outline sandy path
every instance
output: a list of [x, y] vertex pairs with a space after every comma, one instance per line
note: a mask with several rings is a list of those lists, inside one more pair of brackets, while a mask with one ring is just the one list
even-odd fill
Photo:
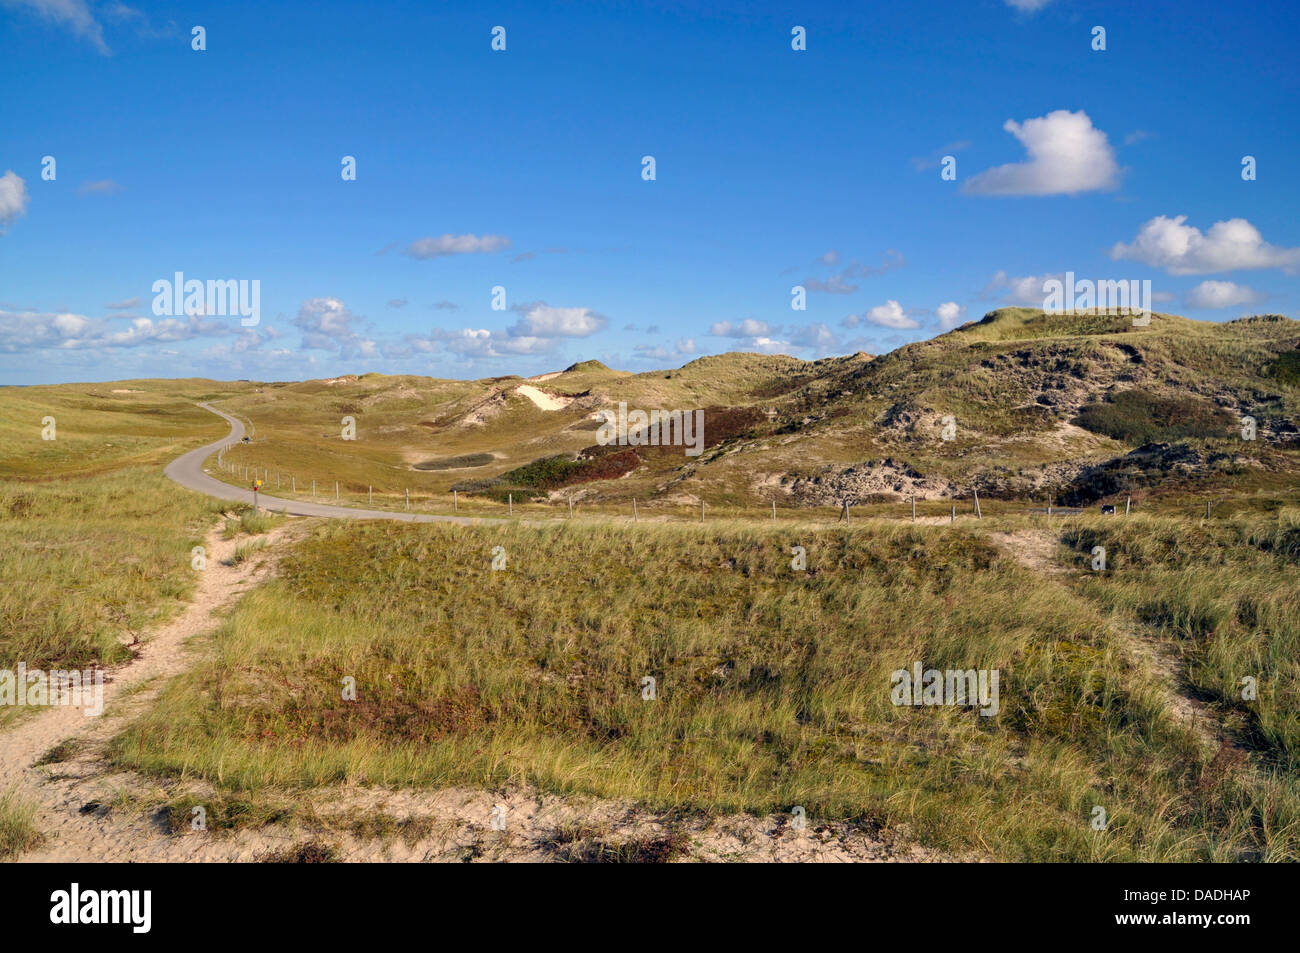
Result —
[[[89, 800], [76, 791], [77, 784], [50, 783], [50, 778], [100, 775], [103, 747], [128, 719], [151, 702], [166, 679], [182, 671], [189, 662], [188, 639], [215, 629], [224, 613], [244, 593], [267, 579], [273, 570], [278, 546], [294, 529], [284, 526], [263, 537], [272, 546], [233, 566], [223, 564], [248, 537], [223, 540], [215, 528], [205, 540], [207, 568], [199, 573], [193, 598], [177, 616], [154, 631], [140, 644], [136, 659], [107, 671], [103, 691], [103, 714], [89, 718], [79, 706], [51, 706], [22, 719], [0, 735], [0, 790], [16, 787], [20, 795], [40, 805], [35, 827], [48, 837], [44, 846], [26, 856], [31, 859], [60, 860], [112, 859], [104, 827], [93, 814], [82, 814], [80, 809]], [[68, 740], [76, 743], [77, 756], [66, 762], [39, 767], [34, 763], [56, 745]]]

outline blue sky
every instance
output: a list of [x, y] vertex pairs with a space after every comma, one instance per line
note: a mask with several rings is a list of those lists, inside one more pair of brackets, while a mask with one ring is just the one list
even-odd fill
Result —
[[[519, 3], [178, 3], [0, 0], [0, 384], [190, 376], [285, 380], [374, 371], [456, 377], [543, 373], [589, 357], [632, 371], [678, 365], [703, 354], [756, 349], [812, 358], [861, 350], [879, 354], [1010, 303], [1042, 305], [1042, 279], [1072, 270], [1080, 279], [1151, 279], [1156, 309], [1216, 321], [1264, 311], [1300, 315], [1300, 144], [1297, 16], [1291, 3], [1087, 3], [1076, 0], [978, 0], [899, 4]], [[188, 279], [259, 281], [259, 324], [245, 328], [237, 314], [155, 314], [153, 284], [178, 272]], [[791, 309], [793, 286], [808, 288], [806, 310]], [[1255, 156], [1257, 179], [1242, 180], [1242, 157]], [[343, 156], [356, 157], [356, 180], [342, 179]], [[192, 50], [193, 26], [205, 27], [206, 50]], [[492, 27], [505, 27], [505, 51], [492, 50]], [[941, 178], [943, 155], [954, 157], [956, 181]], [[793, 27], [806, 28], [806, 50], [792, 50]], [[1093, 50], [1093, 27], [1105, 27], [1105, 51]], [[493, 287], [505, 288], [505, 310], [493, 310]], [[43, 157], [55, 157], [55, 179], [42, 178]], [[642, 178], [645, 155], [655, 157], [655, 179]]]

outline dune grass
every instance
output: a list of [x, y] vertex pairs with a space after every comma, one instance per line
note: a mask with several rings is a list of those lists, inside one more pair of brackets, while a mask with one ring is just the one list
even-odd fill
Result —
[[[1029, 860], [1172, 860], [1300, 857], [1300, 801], [1293, 774], [1225, 770], [1169, 712], [1151, 675], [1133, 666], [1117, 643], [1108, 608], [1071, 586], [1044, 580], [969, 529], [865, 521], [848, 530], [738, 525], [647, 526], [638, 531], [581, 523], [550, 528], [336, 525], [322, 527], [282, 564], [282, 577], [249, 596], [214, 638], [211, 658], [169, 685], [155, 709], [120, 735], [112, 748], [117, 763], [152, 773], [207, 778], [243, 798], [345, 782], [391, 786], [532, 784], [549, 791], [628, 798], [655, 808], [709, 812], [808, 810], [809, 815], [904, 831], [933, 846]], [[891, 672], [917, 662], [936, 668], [1001, 670], [1000, 713], [987, 719], [968, 707], [896, 707], [890, 700]], [[807, 549], [807, 572], [790, 568], [795, 545]], [[1109, 815], [1104, 834], [1088, 826], [1097, 805]], [[655, 678], [656, 699], [643, 699], [644, 678]], [[494, 547], [505, 555], [505, 569], [491, 569]], [[356, 700], [343, 698], [352, 678]]]
[[[1105, 548], [1109, 572], [1099, 577], [1088, 577], [1085, 592], [1109, 609], [1152, 628], [1176, 642], [1186, 662], [1187, 676], [1197, 693], [1239, 715], [1246, 723], [1249, 742], [1291, 773], [1300, 772], [1300, 508], [1289, 507], [1268, 518], [1243, 513], [1219, 520], [1179, 520], [1165, 517], [1104, 521], [1075, 526], [1066, 535], [1066, 542], [1088, 553], [1097, 545]], [[1249, 696], [1247, 679], [1254, 679], [1255, 699]]]
[[43, 838], [34, 825], [35, 807], [13, 790], [0, 792], [0, 861], [9, 860], [39, 844]]
[[[7, 583], [0, 591], [0, 668], [12, 668], [21, 660], [31, 668], [76, 667], [111, 664], [129, 658], [129, 637], [178, 607], [193, 586], [192, 552], [223, 505], [179, 487], [162, 476], [162, 466], [181, 453], [225, 432], [225, 423], [194, 405], [213, 384], [205, 381], [138, 381], [115, 384], [0, 389], [0, 431], [6, 450], [0, 463], [0, 577]], [[42, 419], [54, 417], [53, 440], [42, 440]]]
[[222, 505], [180, 488], [154, 470], [134, 467], [103, 475], [78, 477], [35, 485], [22, 481], [0, 481], [0, 577], [17, 583], [0, 588], [0, 668], [12, 668], [21, 660], [31, 668], [105, 666], [129, 658], [128, 637], [169, 614], [187, 597], [194, 583], [191, 550], [202, 543], [205, 530]]

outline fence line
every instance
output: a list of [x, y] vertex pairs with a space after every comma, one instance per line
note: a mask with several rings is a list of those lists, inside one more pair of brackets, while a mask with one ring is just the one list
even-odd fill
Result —
[[[851, 526], [853, 505], [866, 506], [868, 516], [892, 518], [894, 506], [901, 504], [909, 508], [911, 522], [918, 519], [917, 496], [912, 492], [905, 498], [890, 502], [866, 503], [846, 496], [839, 501], [837, 521]], [[1110, 504], [1099, 503], [1085, 507], [1057, 505], [1053, 496], [1048, 496], [1045, 507], [1024, 506], [1023, 501], [1002, 500], [1003, 512], [1017, 512], [1067, 516], [1084, 514], [1097, 506], [1110, 514], [1118, 513], [1118, 502]], [[259, 469], [264, 482], [268, 483], [274, 471], [276, 490], [281, 488], [283, 471], [225, 459], [226, 452], [238, 445], [218, 449], [216, 461], [218, 469], [250, 484], [258, 479]], [[818, 511], [828, 504], [792, 507], [787, 512], [815, 519]], [[955, 523], [957, 506], [954, 497], [939, 497], [924, 502], [932, 504], [948, 502], [949, 523]], [[976, 519], [982, 519], [982, 504], [976, 487], [971, 489], [972, 512]], [[1213, 506], [1229, 499], [1224, 497], [1205, 499], [1204, 519], [1213, 519]], [[639, 497], [630, 500], [631, 522], [639, 522]], [[405, 487], [402, 496], [403, 510], [412, 510], [410, 488]], [[567, 495], [568, 517], [573, 518], [575, 514], [574, 494], [570, 491]], [[1123, 516], [1131, 516], [1133, 503], [1131, 494], [1127, 494], [1124, 503]], [[453, 512], [459, 512], [459, 490], [451, 489]], [[769, 502], [771, 521], [778, 521], [777, 499]], [[367, 504], [374, 506], [374, 486], [368, 483], [366, 490]], [[700, 499], [700, 522], [707, 522], [707, 503]], [[340, 480], [334, 481], [334, 501], [342, 501]], [[513, 517], [513, 493], [507, 493], [507, 514]], [[311, 499], [318, 500], [317, 479], [311, 479]], [[296, 474], [290, 473], [290, 492], [297, 495]], [[745, 507], [738, 507], [738, 516], [743, 518]], [[434, 494], [429, 494], [429, 502], [433, 501]], [[479, 503], [491, 503], [487, 498]]]

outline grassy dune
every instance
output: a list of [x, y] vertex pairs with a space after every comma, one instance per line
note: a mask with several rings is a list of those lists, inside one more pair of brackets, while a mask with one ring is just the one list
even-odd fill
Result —
[[[162, 467], [177, 455], [227, 432], [226, 424], [175, 392], [191, 389], [197, 398], [210, 390], [211, 382], [122, 382], [118, 384], [0, 389], [0, 436], [7, 450], [0, 461], [0, 577], [9, 582], [0, 591], [0, 668], [13, 668], [19, 660], [40, 668], [110, 664], [128, 658], [130, 637], [177, 607], [192, 587], [191, 548], [199, 543], [222, 506], [163, 478]], [[42, 417], [55, 417], [55, 440], [41, 439]]]
[[[1272, 519], [1242, 515], [1210, 522], [1162, 518], [1137, 521], [1116, 521], [1072, 528], [1066, 540], [1088, 554], [1098, 544], [1106, 549], [1109, 574], [1088, 578], [1084, 593], [1125, 619], [1143, 625], [1176, 642], [1187, 664], [1188, 678], [1198, 694], [1239, 717], [1244, 737], [1294, 774], [1300, 771], [1300, 508], [1284, 508]], [[1256, 679], [1258, 697], [1250, 701], [1242, 698], [1245, 677]]]
[[[210, 660], [173, 682], [152, 712], [117, 739], [117, 762], [160, 775], [200, 776], [258, 801], [290, 790], [347, 781], [393, 786], [530, 782], [550, 791], [591, 793], [686, 811], [784, 811], [801, 804], [811, 815], [908, 830], [927, 844], [1035, 860], [1300, 859], [1300, 802], [1293, 769], [1275, 758], [1285, 744], [1268, 745], [1258, 767], [1226, 766], [1171, 714], [1156, 676], [1131, 662], [1113, 616], [1123, 587], [1098, 591], [1030, 571], [976, 531], [865, 521], [851, 529], [649, 526], [634, 531], [578, 524], [549, 529], [363, 525], [322, 527], [287, 560], [282, 578], [250, 596], [215, 636]], [[969, 708], [897, 707], [890, 702], [890, 673], [917, 661], [934, 668], [997, 668], [1002, 674], [999, 715], [985, 719]], [[1277, 557], [1255, 548], [1240, 558], [1265, 573]], [[1097, 804], [1109, 814], [1104, 836], [1088, 826]], [[807, 572], [790, 568], [794, 544], [807, 548]], [[657, 679], [657, 700], [641, 698], [646, 675]], [[490, 568], [497, 545], [507, 554], [504, 571]], [[356, 701], [341, 697], [348, 676], [356, 680]], [[1255, 670], [1276, 676], [1264, 658]]]

